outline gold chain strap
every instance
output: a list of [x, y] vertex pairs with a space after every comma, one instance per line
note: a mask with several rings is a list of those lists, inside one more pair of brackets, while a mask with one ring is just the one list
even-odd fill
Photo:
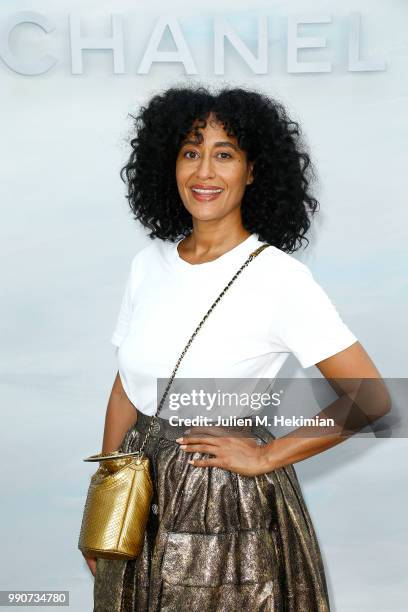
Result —
[[155, 415], [152, 418], [148, 429], [141, 445], [138, 451], [123, 453], [116, 451], [110, 453], [100, 454], [97, 457], [103, 458], [105, 455], [109, 457], [118, 458], [136, 455], [140, 457], [142, 456], [145, 445], [157, 420], [157, 416], [163, 404], [169, 389], [174, 379], [177, 370], [184, 356], [198, 332], [212, 311], [229, 288], [246, 266], [266, 248], [270, 246], [269, 244], [263, 244], [250, 254], [244, 263], [231, 279], [211, 306], [200, 322], [188, 341], [179, 358], [173, 371], [158, 408]]
[[177, 370], [184, 356], [198, 332], [212, 311], [229, 288], [243, 270], [258, 254], [270, 245], [268, 244], [264, 244], [249, 255], [247, 259], [225, 287], [204, 316], [190, 338], [182, 352], [178, 360], [174, 369], [155, 415], [152, 417], [150, 425], [138, 453], [142, 454], [146, 442], [157, 419], [157, 416], [163, 404], [169, 389], [174, 379]]

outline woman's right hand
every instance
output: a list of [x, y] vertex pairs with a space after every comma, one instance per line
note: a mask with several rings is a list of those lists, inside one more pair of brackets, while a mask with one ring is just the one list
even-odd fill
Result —
[[96, 573], [96, 566], [97, 558], [95, 557], [89, 557], [83, 554], [83, 555], [88, 566], [90, 570], [94, 577], [95, 577]]

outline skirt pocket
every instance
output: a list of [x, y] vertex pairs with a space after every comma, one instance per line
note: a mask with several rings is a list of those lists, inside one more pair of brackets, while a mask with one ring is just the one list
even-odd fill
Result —
[[245, 608], [259, 612], [281, 610], [276, 593], [276, 566], [274, 560], [274, 546], [270, 532], [266, 529], [258, 530], [242, 530], [235, 532], [210, 534], [169, 532], [163, 558], [161, 599], [160, 608], [161, 612], [233, 612]]
[[268, 529], [258, 529], [256, 530], [241, 530], [234, 532], [213, 534], [168, 532], [163, 556], [162, 569], [162, 576], [164, 581], [173, 585], [215, 587], [227, 584], [258, 583], [273, 579], [276, 574], [276, 561], [275, 548], [271, 533]]

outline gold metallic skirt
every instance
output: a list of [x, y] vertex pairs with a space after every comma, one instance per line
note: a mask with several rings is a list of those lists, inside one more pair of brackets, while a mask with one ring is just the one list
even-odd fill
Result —
[[[157, 425], [144, 450], [150, 459], [155, 490], [142, 551], [137, 559], [125, 561], [98, 558], [94, 587], [94, 612], [235, 612], [245, 609], [255, 612], [326, 612], [330, 610], [323, 564], [316, 536], [294, 468], [290, 465], [259, 476], [249, 477], [215, 467], [198, 467], [187, 463], [189, 458], [206, 458], [208, 453], [185, 453], [174, 440], [183, 434], [183, 428], [170, 426], [166, 420], [159, 417]], [[121, 445], [121, 451], [132, 451], [138, 448], [151, 418], [139, 412], [136, 424], [128, 430]], [[274, 438], [266, 428], [255, 424], [248, 429], [261, 445]]]

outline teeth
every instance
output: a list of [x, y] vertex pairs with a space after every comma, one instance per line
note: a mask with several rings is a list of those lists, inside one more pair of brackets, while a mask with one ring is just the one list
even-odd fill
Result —
[[199, 193], [204, 194], [208, 194], [219, 193], [223, 191], [222, 189], [211, 190], [207, 189], [192, 188], [193, 191]]

